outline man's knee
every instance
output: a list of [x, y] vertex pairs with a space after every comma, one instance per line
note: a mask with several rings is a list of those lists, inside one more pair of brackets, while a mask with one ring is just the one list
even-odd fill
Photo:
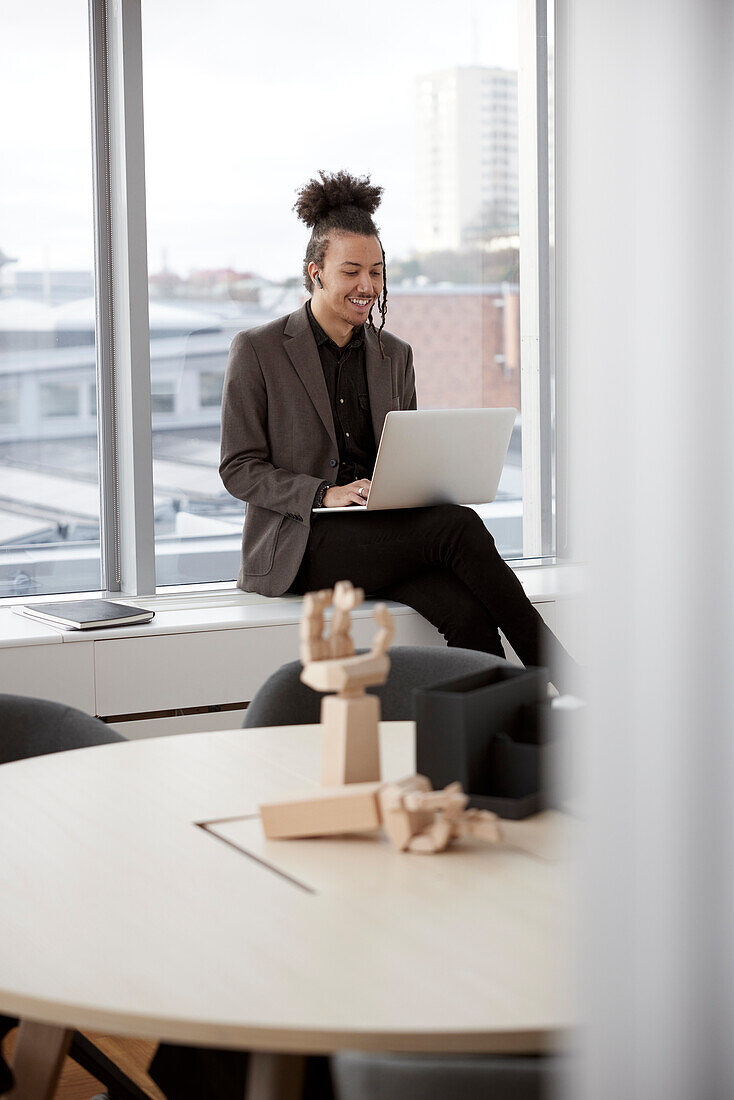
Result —
[[451, 532], [465, 532], [474, 537], [478, 536], [487, 540], [489, 544], [494, 544], [493, 537], [485, 525], [483, 520], [474, 509], [466, 505], [450, 504], [436, 506], [435, 510], [439, 515], [441, 520]]

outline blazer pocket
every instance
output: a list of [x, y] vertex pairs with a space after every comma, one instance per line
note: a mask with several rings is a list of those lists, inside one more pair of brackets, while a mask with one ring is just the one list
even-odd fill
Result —
[[[280, 529], [284, 519], [284, 515], [279, 515], [277, 519], [272, 521], [266, 520], [262, 527], [258, 522], [261, 517], [257, 515], [252, 517], [256, 522], [248, 527], [246, 516], [243, 544], [243, 570], [245, 574], [255, 576], [262, 576], [271, 572]], [[248, 508], [248, 516], [252, 514]]]

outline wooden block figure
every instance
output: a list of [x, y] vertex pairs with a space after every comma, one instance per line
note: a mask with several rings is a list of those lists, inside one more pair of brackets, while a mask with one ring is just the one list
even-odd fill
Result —
[[494, 843], [501, 841], [502, 835], [496, 814], [465, 808], [468, 798], [456, 783], [440, 791], [433, 791], [426, 777], [415, 775], [395, 783], [352, 783], [297, 796], [279, 802], [262, 805], [260, 809], [265, 836], [271, 839], [291, 839], [376, 830], [381, 824], [390, 841], [398, 851], [431, 854], [443, 851], [455, 839], [468, 836]]
[[[260, 806], [263, 826], [268, 839], [283, 839], [375, 830], [381, 825], [397, 850], [428, 853], [442, 852], [454, 838], [470, 836], [496, 843], [503, 837], [495, 814], [466, 808], [468, 800], [459, 783], [452, 783], [442, 790], [433, 792], [429, 779], [417, 774], [396, 783], [380, 784], [379, 735], [380, 704], [376, 696], [367, 695], [365, 688], [385, 682], [391, 666], [387, 652], [394, 636], [393, 618], [383, 603], [373, 612], [378, 628], [370, 653], [356, 656], [350, 630], [350, 614], [364, 599], [364, 591], [343, 580], [333, 588], [307, 594], [304, 598], [305, 614], [300, 627], [302, 671], [301, 681], [325, 694], [321, 709], [322, 741], [322, 788], [316, 792]], [[324, 636], [324, 610], [332, 603], [334, 607], [330, 636]]]
[[[350, 630], [350, 612], [362, 603], [365, 593], [347, 581], [341, 581], [331, 590], [308, 594], [304, 599], [306, 613], [301, 629], [302, 681], [316, 690], [326, 693], [321, 710], [322, 740], [322, 783], [325, 787], [380, 780], [380, 770], [378, 729], [380, 717], [379, 699], [365, 692], [366, 687], [386, 682], [390, 666], [387, 651], [394, 635], [392, 617], [383, 603], [373, 613], [379, 628], [369, 654], [355, 655]], [[324, 637], [323, 611], [331, 602], [335, 608], [329, 638]]]

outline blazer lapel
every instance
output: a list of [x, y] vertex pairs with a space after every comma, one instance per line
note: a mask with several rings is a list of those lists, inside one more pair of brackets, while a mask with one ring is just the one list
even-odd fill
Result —
[[379, 446], [385, 415], [393, 408], [392, 399], [392, 382], [391, 359], [388, 355], [382, 360], [376, 335], [373, 330], [365, 326], [365, 363], [372, 421], [375, 437], [375, 444]]
[[337, 442], [328, 392], [317, 347], [306, 311], [305, 306], [291, 314], [285, 328], [286, 339], [284, 343], [284, 347], [308, 393], [335, 447]]

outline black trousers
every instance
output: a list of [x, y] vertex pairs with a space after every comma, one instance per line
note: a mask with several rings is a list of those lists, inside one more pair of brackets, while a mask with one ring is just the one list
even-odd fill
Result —
[[525, 665], [548, 666], [551, 680], [560, 691], [572, 690], [577, 679], [577, 667], [526, 596], [519, 579], [498, 553], [493, 538], [474, 510], [456, 504], [353, 515], [348, 512], [314, 515], [307, 549], [291, 590], [299, 594], [333, 586], [338, 580], [347, 579], [371, 596], [393, 599], [414, 608], [441, 632], [450, 646], [474, 649], [503, 656], [499, 627]]

